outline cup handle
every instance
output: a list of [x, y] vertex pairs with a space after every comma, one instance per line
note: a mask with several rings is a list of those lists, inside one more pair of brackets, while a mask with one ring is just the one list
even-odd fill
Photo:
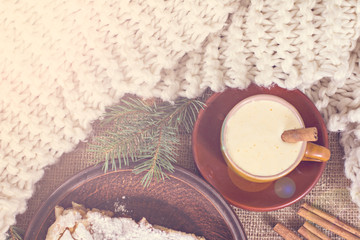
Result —
[[327, 148], [323, 146], [318, 145], [310, 142], [307, 142], [307, 144], [304, 156], [302, 160], [305, 161], [306, 161], [325, 162], [329, 160], [331, 155], [330, 150]]

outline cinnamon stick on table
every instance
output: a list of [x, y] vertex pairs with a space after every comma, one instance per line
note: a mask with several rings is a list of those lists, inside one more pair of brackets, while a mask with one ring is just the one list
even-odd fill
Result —
[[303, 226], [302, 226], [298, 229], [298, 233], [300, 233], [305, 239], [310, 240], [322, 240], [322, 239]]
[[[309, 222], [307, 221], [305, 221], [303, 225], [299, 228], [298, 232], [304, 236], [305, 235], [300, 232], [304, 229], [309, 232], [310, 232], [316, 236], [323, 240], [332, 240], [327, 235], [322, 232], [316, 227]], [[302, 230], [300, 230], [301, 228]]]
[[298, 214], [303, 217], [307, 220], [312, 222], [326, 229], [331, 231], [340, 236], [346, 239], [355, 240], [360, 240], [360, 235], [356, 235], [360, 232], [359, 231], [344, 223], [340, 221], [336, 218], [320, 210], [305, 203], [302, 206], [298, 211]]
[[311, 127], [307, 128], [304, 128], [287, 130], [282, 133], [281, 137], [284, 142], [293, 143], [301, 141], [317, 141], [318, 139], [318, 132], [316, 127]]
[[286, 240], [301, 240], [301, 238], [297, 236], [294, 232], [284, 226], [283, 224], [279, 223], [275, 225], [274, 230], [275, 231], [282, 237]]
[[354, 228], [349, 225], [345, 224], [335, 217], [325, 212], [310, 205], [306, 203], [305, 203], [301, 205], [301, 206], [306, 209], [327, 220], [340, 227], [346, 230], [351, 233], [360, 238], [360, 230]]

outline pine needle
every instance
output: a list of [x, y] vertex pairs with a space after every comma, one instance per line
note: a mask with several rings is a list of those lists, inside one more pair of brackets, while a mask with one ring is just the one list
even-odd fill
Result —
[[6, 240], [21, 240], [23, 239], [24, 231], [21, 229], [15, 226], [10, 226], [9, 231], [8, 229]]
[[155, 101], [151, 105], [136, 97], [124, 99], [118, 104], [108, 109], [101, 124], [111, 124], [113, 127], [105, 134], [94, 139], [94, 144], [90, 144], [90, 151], [94, 152], [96, 156], [96, 162], [104, 161], [103, 169], [105, 172], [111, 169], [121, 168], [124, 165], [129, 165], [130, 162], [139, 162], [134, 169], [134, 174], [146, 172], [141, 182], [145, 187], [149, 185], [154, 178], [158, 181], [168, 178], [167, 172], [173, 172], [174, 168], [173, 164], [176, 160], [179, 143], [178, 135], [182, 130], [190, 134], [196, 120], [199, 110], [203, 108], [205, 104], [202, 101], [183, 98], [179, 99], [172, 104], [168, 103], [163, 103], [159, 104]]

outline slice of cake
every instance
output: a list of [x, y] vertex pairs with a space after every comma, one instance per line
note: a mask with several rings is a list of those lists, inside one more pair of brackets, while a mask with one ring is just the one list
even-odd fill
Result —
[[141, 219], [137, 224], [133, 219], [124, 217], [113, 217], [113, 213], [109, 211], [104, 211], [96, 209], [87, 209], [82, 205], [73, 203], [73, 208], [65, 209], [59, 206], [55, 208], [56, 221], [50, 226], [47, 233], [46, 240], [117, 240], [115, 239], [130, 240], [144, 239], [151, 240], [205, 240], [205, 238], [160, 226], [150, 224], [145, 218]]

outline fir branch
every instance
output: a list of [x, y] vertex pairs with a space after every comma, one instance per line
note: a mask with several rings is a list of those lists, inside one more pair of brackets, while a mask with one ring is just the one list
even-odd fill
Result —
[[185, 129], [186, 133], [191, 133], [195, 122], [196, 121], [198, 112], [204, 107], [204, 103], [200, 102], [202, 101], [194, 100], [183, 99], [179, 101], [180, 106], [176, 109], [175, 114], [176, 117], [175, 126], [178, 130], [182, 125]]
[[146, 136], [148, 136], [150, 131], [155, 124], [152, 119], [152, 116], [157, 113], [153, 109], [140, 100], [135, 98], [131, 98], [128, 100], [122, 100], [120, 104], [109, 108], [103, 120], [102, 124], [108, 124], [112, 122], [115, 126], [115, 128], [107, 132], [105, 136], [101, 136], [96, 139], [96, 144], [90, 145], [90, 151], [96, 153], [98, 161], [106, 160], [103, 168], [105, 172], [109, 169], [109, 162], [113, 170], [116, 169], [116, 161], [118, 161], [119, 166], [121, 169], [122, 161], [125, 165], [129, 165], [129, 160], [136, 161], [136, 156], [140, 154]]
[[21, 240], [23, 239], [24, 231], [21, 229], [15, 226], [10, 226], [9, 231], [8, 229], [6, 240]]
[[166, 172], [172, 172], [174, 168], [172, 164], [176, 162], [176, 152], [179, 144], [178, 133], [184, 130], [189, 134], [192, 130], [193, 125], [196, 120], [198, 111], [205, 105], [202, 101], [180, 98], [172, 104], [168, 103], [163, 103], [158, 105], [155, 100], [151, 105], [137, 98], [123, 99], [119, 104], [108, 109], [101, 124], [112, 124], [113, 127], [105, 135], [95, 138], [94, 144], [91, 144], [89, 150], [95, 153], [97, 157], [96, 162], [104, 161], [103, 170], [108, 171], [111, 165], [111, 169], [116, 169], [117, 164], [121, 168], [122, 164], [128, 165], [130, 161], [135, 162], [140, 160], [144, 160], [135, 167], [134, 173], [138, 174], [147, 171], [141, 183], [145, 186], [148, 186], [154, 177], [158, 180], [163, 180], [168, 177]]
[[116, 123], [116, 125], [122, 124], [123, 121], [126, 121], [130, 119], [128, 118], [133, 118], [134, 116], [139, 118], [140, 117], [148, 116], [155, 113], [153, 108], [144, 102], [137, 98], [129, 98], [129, 100], [125, 99], [121, 100], [120, 104], [116, 105], [113, 106], [108, 108], [106, 113], [102, 122], [102, 124]]
[[115, 163], [117, 158], [120, 168], [122, 164], [122, 160], [125, 165], [128, 165], [130, 160], [134, 162], [137, 155], [141, 154], [145, 139], [150, 133], [151, 128], [153, 125], [153, 123], [149, 122], [145, 126], [140, 127], [136, 124], [129, 123], [123, 127], [120, 131], [112, 132], [108, 132], [107, 136], [101, 137], [97, 139], [99, 145], [91, 145], [90, 151], [97, 153], [99, 157], [105, 159], [104, 170], [107, 171], [109, 167], [108, 166], [111, 161], [112, 169], [116, 169], [116, 165]]
[[135, 167], [134, 172], [136, 174], [141, 173], [147, 171], [143, 178], [141, 182], [146, 188], [150, 183], [154, 176], [156, 180], [164, 180], [168, 177], [165, 171], [172, 172], [174, 171], [174, 166], [171, 164], [176, 162], [176, 151], [179, 141], [176, 135], [176, 132], [174, 128], [170, 126], [163, 125], [152, 134], [154, 134], [150, 140], [149, 138], [150, 143], [148, 146], [148, 150], [149, 156], [141, 156], [145, 159], [151, 156], [148, 160], [143, 161], [142, 163]]

